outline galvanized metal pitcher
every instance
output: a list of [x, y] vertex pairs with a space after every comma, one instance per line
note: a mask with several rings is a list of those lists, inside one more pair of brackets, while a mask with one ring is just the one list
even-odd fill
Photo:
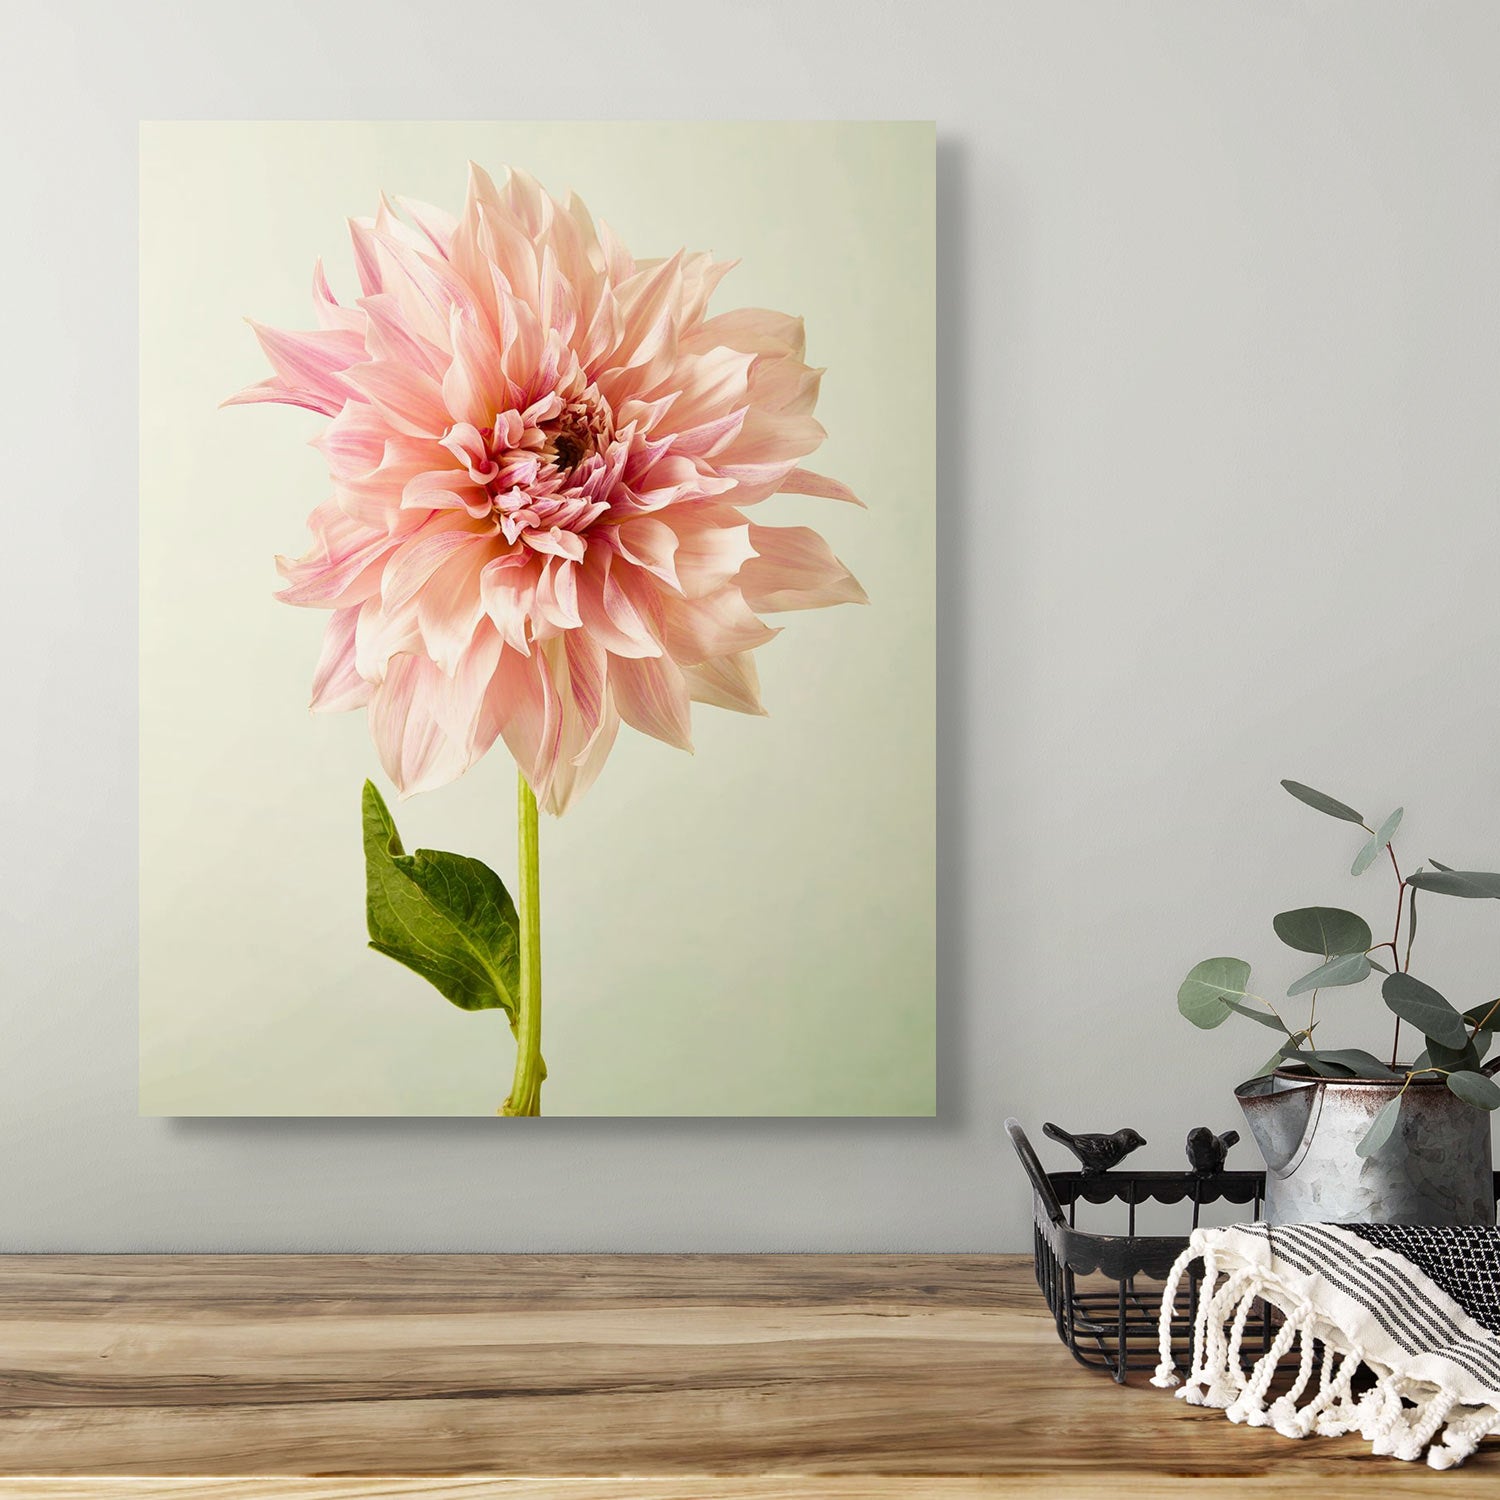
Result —
[[1264, 1217], [1271, 1224], [1302, 1221], [1493, 1225], [1497, 1217], [1489, 1113], [1461, 1102], [1439, 1078], [1412, 1080], [1403, 1100], [1396, 1132], [1377, 1154], [1364, 1160], [1355, 1152], [1374, 1116], [1401, 1085], [1382, 1080], [1313, 1078], [1288, 1068], [1241, 1085], [1235, 1093], [1268, 1167]]

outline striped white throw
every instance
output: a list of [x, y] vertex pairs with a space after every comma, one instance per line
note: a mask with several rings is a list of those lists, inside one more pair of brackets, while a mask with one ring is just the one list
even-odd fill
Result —
[[[1173, 1303], [1190, 1265], [1199, 1258], [1205, 1263], [1192, 1344], [1192, 1366], [1177, 1395], [1190, 1403], [1223, 1409], [1232, 1421], [1273, 1428], [1288, 1437], [1360, 1433], [1376, 1452], [1444, 1469], [1463, 1462], [1486, 1435], [1500, 1429], [1500, 1228], [1301, 1224], [1275, 1226], [1259, 1223], [1195, 1231], [1171, 1273], [1163, 1299], [1160, 1363], [1152, 1384], [1177, 1385], [1169, 1341]], [[1252, 1362], [1253, 1349], [1242, 1352], [1243, 1334], [1257, 1298], [1278, 1308], [1284, 1318], [1266, 1354]], [[1284, 1361], [1293, 1377], [1289, 1389], [1271, 1397], [1272, 1381]], [[1357, 1396], [1351, 1387], [1362, 1366], [1374, 1375], [1374, 1384]]]

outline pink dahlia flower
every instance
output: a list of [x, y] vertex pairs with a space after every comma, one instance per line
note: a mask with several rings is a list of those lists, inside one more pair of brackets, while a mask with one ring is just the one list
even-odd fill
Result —
[[364, 708], [384, 768], [404, 795], [452, 781], [502, 738], [543, 806], [559, 813], [596, 778], [621, 723], [689, 750], [691, 701], [762, 714], [753, 652], [776, 634], [761, 615], [865, 600], [861, 587], [814, 530], [750, 522], [744, 510], [783, 490], [859, 503], [845, 486], [798, 466], [826, 435], [812, 415], [821, 372], [805, 365], [801, 320], [758, 308], [708, 315], [709, 296], [732, 265], [699, 253], [637, 263], [574, 196], [561, 205], [520, 171], [499, 186], [473, 165], [462, 218], [402, 199], [403, 222], [384, 201], [375, 219], [350, 221], [362, 295], [347, 307], [335, 301], [319, 264], [313, 277], [318, 330], [292, 333], [253, 325], [275, 375], [230, 400], [301, 405], [333, 419], [315, 442], [329, 465], [333, 496], [310, 515], [313, 549], [298, 561], [279, 560], [285, 602], [331, 610], [311, 697], [317, 711]]

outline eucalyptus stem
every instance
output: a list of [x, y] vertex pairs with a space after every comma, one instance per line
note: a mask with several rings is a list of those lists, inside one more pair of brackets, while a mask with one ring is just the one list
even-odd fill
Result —
[[540, 1087], [547, 1073], [541, 1055], [541, 966], [538, 811], [534, 794], [524, 775], [518, 773], [518, 861], [517, 910], [519, 925], [519, 966], [520, 980], [514, 1029], [517, 1046], [516, 1066], [511, 1091], [500, 1113], [509, 1116], [540, 1116]]

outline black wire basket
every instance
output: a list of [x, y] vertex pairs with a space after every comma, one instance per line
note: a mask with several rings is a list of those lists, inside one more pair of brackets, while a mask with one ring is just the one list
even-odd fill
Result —
[[[1124, 1383], [1129, 1372], [1156, 1368], [1163, 1285], [1173, 1263], [1187, 1247], [1190, 1230], [1198, 1228], [1203, 1206], [1220, 1201], [1249, 1206], [1249, 1219], [1259, 1218], [1265, 1187], [1265, 1172], [1220, 1170], [1209, 1174], [1119, 1169], [1091, 1175], [1078, 1170], [1045, 1172], [1019, 1121], [1010, 1118], [1005, 1126], [1033, 1188], [1035, 1274], [1053, 1315], [1060, 1339], [1083, 1366], [1108, 1370], [1117, 1383]], [[1175, 1358], [1187, 1359], [1200, 1281], [1195, 1268], [1190, 1268], [1170, 1324]], [[1178, 1235], [1137, 1235], [1137, 1209], [1147, 1202], [1184, 1206], [1189, 1231]], [[1123, 1205], [1124, 1234], [1102, 1234], [1077, 1229], [1078, 1202], [1099, 1205], [1114, 1202]], [[1268, 1349], [1274, 1332], [1273, 1312], [1260, 1302], [1245, 1327], [1244, 1349]]]

